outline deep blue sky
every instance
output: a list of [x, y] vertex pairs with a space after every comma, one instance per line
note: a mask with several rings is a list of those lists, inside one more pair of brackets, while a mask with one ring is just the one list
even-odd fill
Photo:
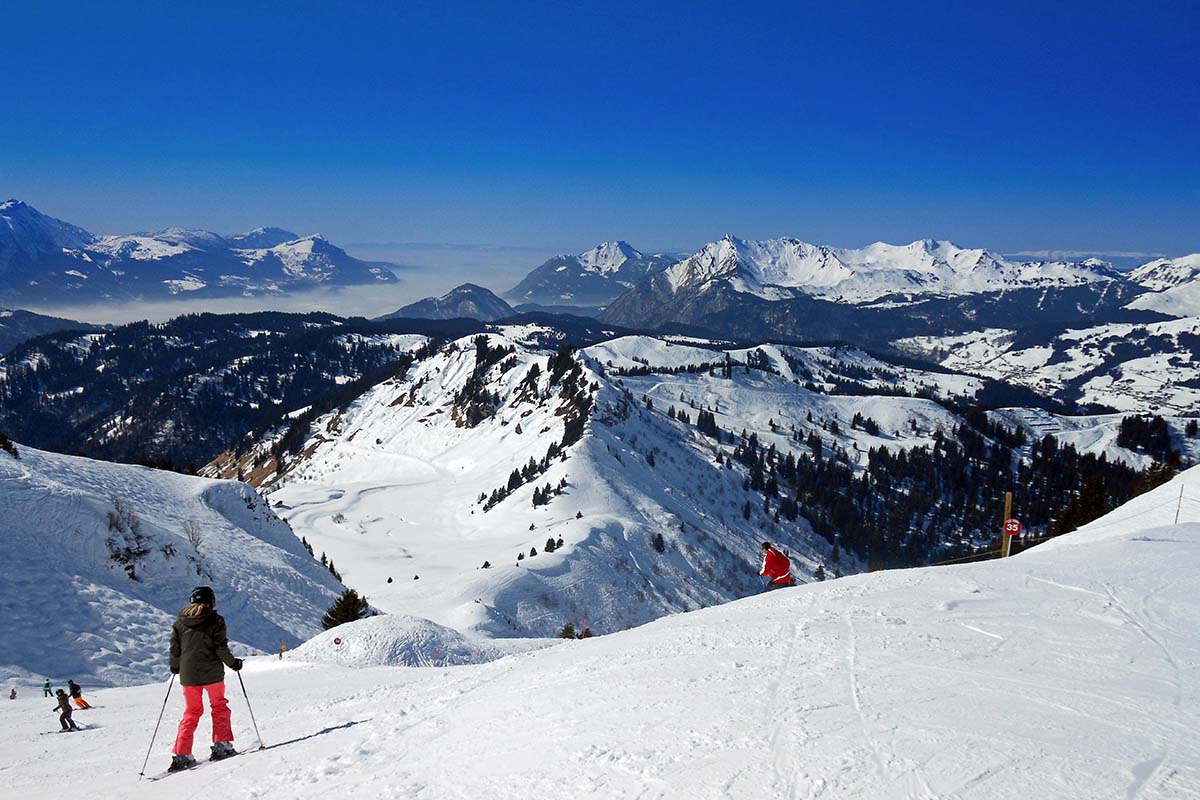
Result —
[[0, 192], [98, 232], [126, 232], [178, 224], [229, 232], [267, 224], [324, 233], [336, 242], [453, 242], [573, 250], [618, 236], [644, 248], [691, 248], [728, 232], [750, 237], [788, 235], [841, 245], [935, 237], [1007, 251], [1044, 248], [1180, 253], [1200, 250], [1200, 3], [892, 3], [834, 4], [572, 3], [545, 4], [239, 3], [186, 12], [165, 3], [11, 3], [4, 10]]

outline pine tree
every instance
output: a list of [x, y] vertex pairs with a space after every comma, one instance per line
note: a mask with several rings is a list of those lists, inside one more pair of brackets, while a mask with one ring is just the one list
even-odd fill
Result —
[[322, 622], [324, 629], [328, 630], [343, 624], [361, 619], [368, 615], [370, 608], [366, 597], [360, 597], [355, 590], [347, 588], [334, 602], [323, 617]]
[[576, 633], [573, 623], [568, 623], [564, 625], [559, 634], [559, 638], [570, 639], [576, 639]]

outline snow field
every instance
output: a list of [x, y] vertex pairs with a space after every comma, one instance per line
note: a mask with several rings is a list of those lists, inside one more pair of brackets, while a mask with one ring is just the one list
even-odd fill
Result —
[[[196, 796], [320, 798], [711, 798], [812, 797], [1008, 799], [1013, 797], [1185, 799], [1200, 794], [1199, 694], [1200, 608], [1193, 586], [1200, 559], [1200, 506], [1188, 506], [1179, 526], [1165, 505], [1181, 490], [1200, 497], [1200, 472], [1193, 470], [1077, 532], [1002, 562], [873, 573], [773, 593], [654, 622], [634, 630], [509, 656], [486, 664], [438, 669], [348, 668], [265, 658], [252, 659], [243, 672], [268, 749], [150, 784], [136, 782], [144, 747], [163, 700], [164, 684], [92, 692], [98, 708], [75, 716], [98, 727], [80, 734], [33, 736], [58, 724], [28, 686], [5, 709], [11, 723], [0, 728], [7, 787], [19, 797], [171, 798]], [[150, 769], [164, 767], [181, 700], [172, 698]], [[240, 692], [232, 691], [235, 732], [243, 749], [256, 744]]]

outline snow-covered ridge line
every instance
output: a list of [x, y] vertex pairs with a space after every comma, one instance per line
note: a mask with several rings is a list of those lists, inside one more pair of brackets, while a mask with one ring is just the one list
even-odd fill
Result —
[[676, 291], [686, 287], [695, 289], [713, 280], [728, 280], [737, 290], [770, 299], [788, 298], [787, 290], [801, 290], [815, 297], [848, 302], [866, 302], [890, 295], [923, 294], [953, 295], [1036, 287], [1060, 287], [1123, 279], [1111, 266], [1094, 258], [1078, 262], [1013, 262], [983, 249], [961, 248], [948, 241], [920, 240], [907, 245], [893, 245], [880, 242], [856, 249], [838, 248], [787, 238], [754, 241], [727, 235], [665, 271], [670, 286]]

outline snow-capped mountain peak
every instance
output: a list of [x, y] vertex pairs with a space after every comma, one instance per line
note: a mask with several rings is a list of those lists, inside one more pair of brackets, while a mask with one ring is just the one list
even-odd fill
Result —
[[603, 243], [592, 249], [578, 255], [578, 259], [585, 269], [603, 274], [618, 271], [626, 261], [644, 258], [643, 254], [631, 246], [626, 242], [618, 240]]
[[676, 257], [661, 254], [647, 255], [621, 240], [605, 242], [578, 255], [563, 254], [551, 258], [530, 272], [517, 286], [505, 293], [505, 297], [515, 302], [573, 306], [605, 305], [632, 287], [645, 276], [661, 272], [676, 261]]
[[247, 232], [230, 236], [226, 239], [236, 247], [244, 249], [268, 249], [284, 243], [297, 240], [301, 238], [298, 234], [281, 228], [273, 227], [261, 227]]

